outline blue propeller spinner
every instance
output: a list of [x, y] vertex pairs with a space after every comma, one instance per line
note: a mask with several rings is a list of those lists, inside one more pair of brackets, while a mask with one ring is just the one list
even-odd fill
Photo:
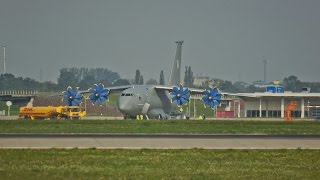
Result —
[[81, 101], [82, 95], [78, 92], [78, 88], [74, 89], [71, 89], [73, 88], [69, 86], [67, 89], [67, 91], [63, 91], [63, 96], [64, 94], [63, 101], [65, 101], [67, 105], [68, 106], [79, 106]]
[[172, 97], [172, 102], [178, 103], [176, 104], [179, 106], [181, 106], [185, 104], [189, 101], [190, 97], [190, 93], [188, 88], [186, 87], [184, 88], [181, 84], [180, 87], [176, 87], [176, 86], [173, 87], [173, 91], [170, 93]]
[[109, 91], [108, 89], [104, 87], [104, 85], [100, 83], [99, 85], [95, 84], [94, 87], [89, 89], [89, 91], [91, 94], [90, 93], [89, 98], [93, 103], [93, 104], [97, 105], [101, 105], [103, 103], [108, 100]]
[[202, 99], [203, 103], [204, 101], [205, 107], [208, 106], [211, 108], [214, 108], [215, 106], [220, 104], [220, 101], [221, 97], [222, 97], [217, 88], [211, 88], [210, 86], [210, 89], [204, 91], [204, 97]]

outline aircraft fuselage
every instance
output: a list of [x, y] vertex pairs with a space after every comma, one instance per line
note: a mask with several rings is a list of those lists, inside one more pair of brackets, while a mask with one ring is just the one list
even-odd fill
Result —
[[150, 118], [158, 118], [160, 114], [160, 116], [167, 119], [172, 109], [172, 106], [169, 91], [157, 90], [156, 91], [155, 86], [141, 85], [137, 85], [123, 91], [120, 95], [118, 102], [118, 108], [125, 116], [134, 118], [138, 115], [146, 115]]

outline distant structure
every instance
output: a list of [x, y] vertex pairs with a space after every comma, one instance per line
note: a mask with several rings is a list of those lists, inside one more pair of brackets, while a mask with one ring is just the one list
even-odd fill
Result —
[[270, 62], [266, 59], [263, 60], [264, 68], [264, 84], [268, 83], [267, 82], [267, 63]]
[[3, 48], [3, 74], [6, 74], [6, 46], [4, 43]]
[[207, 76], [196, 76], [194, 79], [193, 85], [197, 87], [201, 87], [201, 86], [205, 87], [207, 84], [210, 78]]

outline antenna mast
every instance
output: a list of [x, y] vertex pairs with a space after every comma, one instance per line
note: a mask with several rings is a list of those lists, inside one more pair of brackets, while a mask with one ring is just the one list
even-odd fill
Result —
[[263, 60], [264, 68], [264, 84], [268, 83], [267, 82], [267, 63], [270, 62], [266, 59]]
[[6, 74], [6, 46], [4, 43], [3, 48], [4, 53], [3, 56], [4, 60], [3, 61], [3, 73]]

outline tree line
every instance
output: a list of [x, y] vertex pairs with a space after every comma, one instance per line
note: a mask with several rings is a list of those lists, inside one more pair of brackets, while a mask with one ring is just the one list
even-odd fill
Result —
[[[47, 81], [48, 82], [39, 82], [30, 78], [16, 77], [12, 74], [0, 74], [0, 90], [26, 90], [55, 91], [65, 90], [69, 86], [76, 87], [80, 87], [82, 90], [90, 88], [95, 83], [102, 83], [107, 87], [133, 84], [162, 85], [166, 84], [163, 70], [160, 73], [159, 80], [154, 79], [152, 78], [145, 82], [141, 71], [137, 69], [133, 80], [122, 79], [118, 73], [110, 71], [106, 68], [64, 68], [60, 69], [60, 73], [56, 83]], [[224, 92], [232, 92], [236, 93], [241, 92], [264, 92], [266, 88], [257, 87], [253, 85], [238, 81], [233, 83], [230, 81], [214, 78], [210, 79], [199, 86], [194, 86], [194, 76], [191, 67], [187, 66], [185, 70], [183, 82], [185, 86], [206, 89], [210, 83], [212, 83]], [[285, 91], [300, 92], [303, 87], [307, 87], [311, 88], [311, 92], [320, 92], [320, 82], [304, 82], [300, 80], [296, 76], [292, 75], [283, 79], [280, 85], [282, 85]]]
[[[59, 70], [59, 76], [56, 83], [48, 81], [44, 82], [40, 82], [30, 78], [16, 77], [12, 74], [7, 73], [0, 75], [0, 90], [27, 90], [52, 91], [56, 91], [65, 90], [68, 86], [75, 87], [79, 87], [83, 90], [92, 87], [96, 83], [101, 83], [108, 87], [115, 86], [127, 85], [132, 84], [144, 84], [144, 80], [142, 75], [140, 74], [140, 70], [136, 70], [136, 76], [134, 81], [122, 79], [118, 73], [111, 71], [106, 68], [79, 68], [74, 67], [70, 68], [63, 68]], [[164, 77], [164, 73], [165, 72], [161, 71], [159, 81], [162, 86], [165, 82]], [[153, 85], [157, 85], [158, 81], [151, 78], [145, 84]]]

